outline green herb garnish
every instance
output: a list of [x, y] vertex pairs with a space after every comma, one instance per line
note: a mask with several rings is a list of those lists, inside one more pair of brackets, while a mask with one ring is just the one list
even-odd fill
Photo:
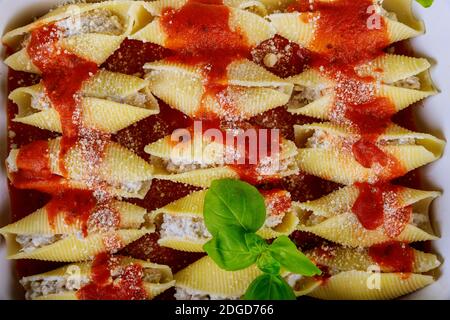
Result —
[[433, 4], [434, 0], [415, 0], [424, 7], [427, 8], [431, 6]]
[[321, 271], [304, 254], [299, 251], [294, 243], [286, 236], [279, 237], [270, 245], [256, 233], [264, 224], [266, 217], [266, 210], [264, 198], [254, 186], [238, 180], [225, 179], [214, 181], [206, 194], [204, 206], [204, 218], [206, 226], [213, 237], [210, 241], [204, 245], [204, 249], [220, 268], [229, 271], [235, 271], [243, 269], [255, 264], [264, 273], [253, 281], [245, 293], [244, 298], [250, 300], [291, 300], [296, 298], [292, 289], [281, 275], [282, 269], [297, 274], [307, 276], [320, 275]]

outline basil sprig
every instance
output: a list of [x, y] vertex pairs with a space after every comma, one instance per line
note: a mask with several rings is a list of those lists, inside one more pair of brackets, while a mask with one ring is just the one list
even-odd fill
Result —
[[434, 0], [415, 0], [424, 7], [427, 8], [431, 6], [433, 4]]
[[204, 206], [204, 220], [207, 228], [212, 235], [212, 239], [205, 244], [203, 248], [219, 267], [228, 271], [235, 271], [244, 269], [256, 263], [257, 267], [264, 273], [253, 281], [245, 293], [244, 298], [250, 300], [288, 300], [295, 299], [295, 295], [292, 289], [281, 275], [282, 269], [298, 274], [307, 276], [320, 275], [321, 271], [305, 255], [299, 251], [293, 242], [286, 236], [279, 237], [270, 245], [256, 233], [264, 224], [266, 217], [266, 210], [264, 198], [254, 186], [238, 180], [224, 179], [214, 181], [206, 194]]

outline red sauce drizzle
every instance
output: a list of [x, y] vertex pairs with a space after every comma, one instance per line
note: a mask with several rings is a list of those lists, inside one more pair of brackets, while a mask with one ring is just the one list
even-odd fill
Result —
[[49, 145], [47, 141], [36, 141], [21, 148], [17, 156], [16, 163], [18, 169], [26, 172], [30, 172], [36, 179], [43, 178], [47, 178], [52, 175], [50, 166], [49, 149]]
[[280, 215], [285, 213], [291, 209], [292, 205], [292, 201], [289, 192], [283, 190], [279, 190], [273, 189], [275, 190], [260, 190], [261, 194], [264, 196], [265, 200], [266, 206], [271, 208], [271, 215]]
[[47, 141], [38, 140], [22, 147], [18, 153], [16, 163], [18, 171], [11, 174], [11, 180], [15, 187], [22, 189], [34, 189], [46, 192], [51, 192], [57, 186], [61, 186], [63, 182], [62, 178], [51, 173], [49, 153], [49, 145]]
[[135, 264], [131, 264], [124, 267], [118, 278], [113, 279], [112, 273], [113, 269], [119, 267], [119, 257], [113, 258], [106, 254], [101, 254], [97, 256], [93, 262], [91, 270], [91, 282], [90, 282], [77, 291], [77, 298], [81, 300], [143, 300], [147, 299], [148, 295], [143, 285], [143, 279], [144, 271], [141, 265]]
[[[384, 168], [384, 173], [380, 176], [380, 180], [388, 180], [403, 175], [405, 170], [396, 158], [382, 150], [377, 143], [378, 138], [391, 123], [391, 118], [396, 112], [392, 101], [385, 98], [375, 97], [369, 86], [373, 89], [376, 85], [374, 79], [367, 77], [360, 77], [355, 71], [355, 67], [363, 63], [370, 61], [383, 54], [389, 43], [387, 28], [384, 20], [368, 8], [373, 5], [373, 1], [367, 0], [358, 1], [348, 0], [338, 0], [330, 3], [318, 2], [311, 4], [307, 1], [300, 0], [289, 7], [289, 11], [302, 11], [301, 18], [309, 21], [316, 16], [321, 17], [315, 22], [316, 28], [316, 34], [309, 47], [312, 52], [311, 67], [321, 69], [323, 73], [335, 80], [337, 84], [335, 91], [336, 100], [334, 108], [331, 112], [332, 121], [351, 125], [362, 136], [351, 148], [354, 157], [363, 167], [372, 168], [376, 163]], [[378, 25], [371, 25], [374, 20]]]
[[[225, 99], [227, 84], [227, 67], [233, 61], [249, 56], [250, 49], [246, 37], [238, 30], [231, 30], [229, 25], [230, 9], [220, 0], [189, 0], [183, 7], [177, 10], [170, 8], [164, 8], [161, 20], [161, 25], [167, 35], [165, 47], [175, 51], [175, 55], [167, 59], [184, 64], [201, 66], [204, 79], [204, 99], [208, 96], [216, 97], [223, 107], [233, 112], [234, 106]], [[207, 106], [203, 106], [196, 118], [202, 118], [212, 117], [204, 110]]]
[[392, 238], [397, 237], [404, 229], [410, 220], [412, 213], [412, 207], [401, 207], [398, 203], [398, 195], [402, 188], [401, 187], [385, 183], [372, 184], [364, 183], [357, 183], [356, 185], [359, 190], [359, 194], [351, 210], [357, 217], [363, 227], [368, 230], [374, 230], [382, 226], [386, 235]]
[[97, 204], [97, 200], [94, 196], [92, 191], [84, 190], [68, 190], [55, 195], [49, 203], [45, 207], [48, 217], [50, 226], [55, 229], [56, 225], [56, 219], [59, 214], [64, 214], [64, 220], [68, 225], [72, 225], [78, 223], [81, 225], [82, 233], [86, 236], [88, 232], [88, 221], [93, 211]]
[[373, 1], [369, 0], [339, 0], [328, 3], [326, 2], [318, 2], [314, 3], [314, 11], [320, 13], [320, 17], [317, 21], [317, 31], [312, 44], [312, 51], [320, 53], [324, 57], [331, 62], [337, 61], [346, 64], [353, 64], [356, 62], [369, 61], [378, 55], [388, 46], [389, 42], [386, 25], [383, 19], [379, 18], [379, 25], [375, 28], [369, 28], [368, 22], [371, 20], [372, 13], [368, 12], [368, 8], [373, 5]]
[[[58, 42], [61, 30], [54, 24], [41, 27], [34, 30], [31, 34], [31, 39], [27, 51], [33, 63], [42, 73], [42, 81], [47, 95], [51, 101], [53, 106], [58, 113], [60, 118], [63, 134], [60, 150], [60, 169], [65, 177], [67, 173], [64, 163], [64, 156], [73, 145], [77, 142], [82, 119], [76, 119], [79, 105], [76, 95], [80, 90], [84, 81], [93, 76], [98, 70], [97, 65], [93, 62], [86, 60], [59, 47]], [[78, 113], [78, 117], [82, 116]]]
[[414, 257], [414, 251], [408, 244], [400, 242], [388, 242], [381, 244], [375, 245], [369, 248], [369, 255], [377, 264], [391, 272], [402, 272], [409, 273], [413, 271]]

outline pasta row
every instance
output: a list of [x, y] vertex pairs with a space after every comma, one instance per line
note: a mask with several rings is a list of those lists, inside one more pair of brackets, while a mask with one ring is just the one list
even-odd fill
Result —
[[226, 67], [226, 74], [221, 83], [214, 83], [220, 88], [211, 91], [203, 84], [207, 81], [202, 70], [203, 66], [192, 66], [180, 64], [169, 60], [145, 64], [145, 68], [149, 71], [147, 78], [150, 83], [150, 91], [156, 96], [175, 108], [194, 118], [200, 118], [210, 115], [216, 115], [222, 118], [246, 119], [274, 108], [284, 105], [289, 101], [293, 86], [288, 82], [277, 77], [249, 60], [240, 59], [232, 62]]
[[[48, 141], [38, 141], [18, 149], [13, 149], [10, 153], [7, 160], [8, 175], [13, 185], [19, 188], [44, 190], [51, 190], [52, 186], [74, 189], [86, 189], [94, 187], [99, 184], [104, 186], [107, 191], [115, 195], [130, 197], [143, 198], [150, 188], [153, 171], [152, 166], [129, 150], [114, 142], [105, 142], [100, 155], [94, 152], [95, 159], [88, 159], [91, 153], [92, 146], [84, 145], [82, 141], [71, 146], [61, 158], [61, 138]], [[34, 174], [38, 178], [31, 178]], [[92, 175], [94, 169], [96, 175]]]
[[424, 191], [389, 185], [373, 185], [361, 184], [342, 188], [330, 194], [316, 200], [299, 204], [299, 230], [310, 232], [330, 241], [343, 245], [353, 247], [366, 247], [394, 240], [405, 242], [434, 240], [438, 239], [434, 234], [430, 223], [428, 210], [432, 200], [440, 195], [438, 192]]
[[[395, 75], [384, 74], [380, 76], [388, 80], [392, 80], [401, 79], [389, 84], [374, 82], [361, 81], [357, 84], [355, 80], [347, 79], [340, 79], [340, 84], [335, 80], [315, 69], [309, 69], [303, 73], [290, 79], [294, 84], [294, 89], [292, 97], [288, 104], [288, 108], [291, 113], [304, 115], [325, 120], [331, 120], [334, 116], [339, 111], [336, 107], [336, 100], [342, 100], [348, 103], [356, 103], [344, 100], [349, 99], [347, 91], [355, 90], [359, 90], [365, 93], [365, 100], [357, 104], [363, 104], [370, 103], [377, 99], [379, 100], [384, 99], [393, 109], [390, 113], [395, 113], [404, 109], [412, 104], [437, 93], [429, 81], [425, 73], [420, 74], [419, 77], [413, 76], [405, 77], [415, 71], [403, 70], [403, 75], [396, 71]], [[372, 73], [368, 68], [362, 68], [360, 72], [364, 75]], [[373, 65], [377, 65], [377, 60]]]
[[[375, 141], [369, 141], [361, 140], [361, 135], [350, 126], [341, 126], [326, 122], [304, 125], [295, 127], [296, 137], [300, 149], [297, 158], [300, 169], [308, 173], [333, 181], [348, 185], [357, 182], [371, 182], [384, 181], [399, 177], [412, 170], [437, 160], [442, 155], [445, 145], [444, 141], [428, 134], [413, 132], [393, 124], [389, 125]], [[375, 159], [365, 159], [364, 153], [378, 154]]]
[[[313, 278], [307, 278], [297, 275], [285, 273], [284, 278], [293, 288], [296, 296], [307, 295], [323, 299], [364, 299], [368, 300], [385, 299], [393, 299], [415, 291], [434, 282], [431, 276], [414, 273], [405, 278], [399, 273], [383, 273], [375, 274], [371, 272], [354, 270], [350, 271], [338, 271], [334, 274], [325, 279]], [[176, 274], [174, 277], [176, 281], [176, 292], [175, 297], [179, 300], [235, 300], [241, 298], [250, 284], [261, 272], [254, 266], [238, 271], [226, 271], [220, 268], [208, 257], [204, 257]], [[379, 279], [379, 287], [375, 290], [371, 288], [372, 279]]]
[[[145, 151], [151, 155], [151, 161], [155, 168], [155, 178], [188, 184], [200, 187], [208, 187], [213, 180], [224, 178], [244, 179], [256, 184], [294, 174], [298, 171], [295, 159], [297, 151], [294, 143], [288, 140], [282, 139], [274, 145], [280, 147], [278, 151], [267, 152], [256, 159], [249, 158], [245, 156], [251, 148], [237, 142], [227, 146], [225, 134], [218, 129], [214, 131], [214, 136], [219, 140], [213, 140], [207, 130], [200, 134], [186, 129], [173, 136], [168, 136], [152, 144], [146, 146]], [[244, 136], [239, 134], [237, 139]], [[183, 136], [183, 141], [178, 139]]]
[[55, 197], [47, 205], [22, 219], [0, 229], [0, 233], [7, 239], [8, 259], [38, 259], [42, 260], [71, 262], [87, 260], [102, 252], [110, 252], [114, 253], [147, 233], [154, 231], [154, 226], [146, 221], [146, 210], [142, 208], [128, 203], [115, 200], [100, 201], [95, 198], [92, 192], [72, 190]]

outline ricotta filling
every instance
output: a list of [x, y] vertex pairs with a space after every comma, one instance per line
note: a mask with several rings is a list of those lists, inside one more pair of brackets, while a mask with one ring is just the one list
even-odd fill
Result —
[[[186, 161], [182, 161], [178, 160], [174, 161], [171, 159], [165, 159], [154, 157], [152, 157], [152, 163], [156, 165], [160, 164], [170, 173], [175, 174], [179, 174], [193, 171], [202, 169], [216, 168], [225, 164], [223, 162], [217, 163], [211, 163], [189, 162], [187, 158]], [[290, 171], [295, 169], [295, 157], [290, 157], [278, 160], [271, 157], [267, 157], [259, 160], [256, 166], [256, 171], [258, 175], [262, 177], [267, 176], [281, 175], [285, 172]]]
[[397, 87], [409, 89], [420, 90], [421, 88], [421, 82], [418, 76], [411, 76], [409, 77], [395, 82], [391, 84]]
[[[30, 300], [53, 294], [59, 294], [71, 292], [75, 292], [79, 290], [90, 282], [89, 276], [83, 275], [75, 275], [73, 276], [53, 276], [38, 278], [34, 276], [29, 277], [25, 277], [20, 280], [20, 283], [26, 291], [26, 299]], [[150, 283], [155, 283], [155, 284], [167, 282], [169, 279], [165, 278], [161, 270], [152, 268], [145, 268], [142, 277], [143, 282]], [[113, 280], [120, 278], [123, 274], [124, 266], [120, 266], [110, 271]]]
[[102, 9], [96, 9], [81, 14], [81, 15], [74, 13], [74, 15], [58, 22], [57, 25], [63, 32], [64, 37], [70, 37], [82, 34], [95, 33], [118, 36], [124, 33], [125, 29], [120, 17], [108, 10]]
[[[162, 222], [160, 231], [161, 233], [161, 239], [168, 238], [175, 238], [188, 239], [194, 241], [208, 241], [212, 236], [206, 227], [206, 226], [202, 217], [196, 217], [184, 215], [173, 215], [165, 213], [162, 216]], [[274, 214], [269, 210], [267, 210], [267, 215], [264, 227], [273, 228], [281, 224], [287, 212]]]
[[51, 102], [47, 95], [44, 93], [42, 92], [36, 95], [32, 95], [31, 100], [31, 108], [37, 110], [41, 111], [46, 110], [51, 108]]
[[299, 85], [295, 85], [293, 93], [290, 100], [287, 105], [288, 109], [296, 109], [301, 108], [323, 97], [326, 93], [326, 87], [322, 85], [318, 86], [310, 87]]
[[203, 292], [188, 288], [175, 287], [176, 291], [174, 295], [175, 299], [178, 300], [238, 300], [241, 298], [239, 297], [230, 297], [211, 294]]
[[132, 106], [139, 107], [143, 108], [146, 107], [151, 100], [150, 96], [146, 93], [142, 92], [137, 92], [133, 94], [126, 97], [122, 97], [118, 96], [106, 97], [110, 100], [118, 103], [131, 105]]
[[120, 184], [121, 191], [122, 190], [126, 192], [133, 193], [139, 192], [142, 188], [143, 186], [143, 182], [141, 181], [125, 181]]
[[201, 240], [208, 241], [212, 236], [207, 229], [202, 218], [195, 217], [182, 215], [177, 215], [163, 214], [163, 221], [161, 225], [161, 238], [180, 238], [194, 240], [196, 241]]
[[67, 234], [48, 235], [34, 234], [17, 234], [15, 240], [20, 246], [20, 252], [29, 253], [34, 251], [37, 249], [50, 245], [67, 237]]
[[19, 170], [17, 164], [17, 158], [19, 150], [18, 149], [15, 149], [11, 150], [6, 160], [6, 164], [8, 172], [13, 173], [18, 172]]
[[[346, 141], [346, 138], [331, 134], [323, 130], [314, 130], [314, 132], [306, 141], [304, 147], [307, 148], [330, 149], [333, 148], [342, 147], [348, 144], [357, 141]], [[385, 139], [377, 142], [380, 146], [392, 145], [416, 145], [416, 139], [409, 137], [403, 137], [405, 138], [393, 139]]]
[[69, 277], [61, 276], [54, 276], [50, 277], [41, 278], [29, 277], [21, 278], [20, 283], [26, 291], [25, 296], [26, 300], [30, 300], [49, 295], [54, 294], [60, 294], [70, 292], [75, 292], [85, 285], [89, 283], [89, 277], [85, 276], [73, 276]]

